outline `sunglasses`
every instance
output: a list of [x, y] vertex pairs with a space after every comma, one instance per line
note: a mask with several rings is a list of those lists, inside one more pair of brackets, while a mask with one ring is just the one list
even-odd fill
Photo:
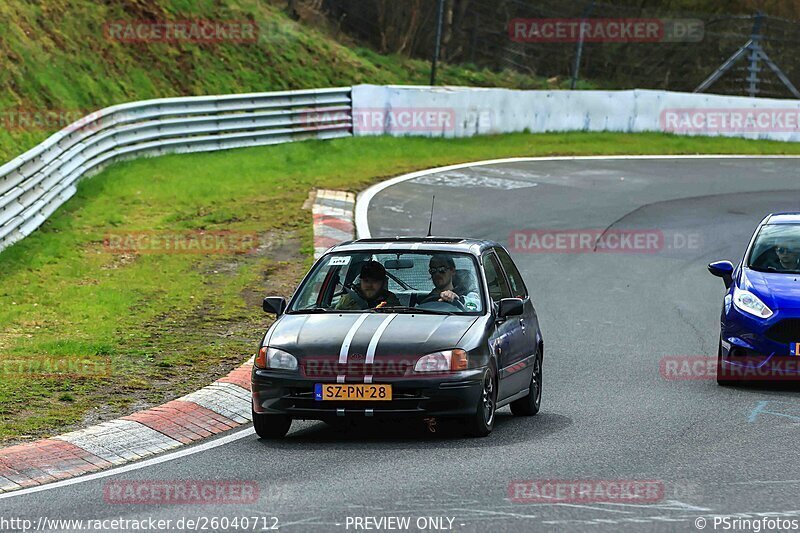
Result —
[[429, 273], [431, 274], [435, 274], [437, 273], [442, 274], [450, 270], [450, 268], [446, 266], [440, 266], [438, 267], [430, 267], [429, 269]]
[[787, 247], [777, 247], [776, 250], [779, 253], [788, 253], [793, 252], [793, 250]]

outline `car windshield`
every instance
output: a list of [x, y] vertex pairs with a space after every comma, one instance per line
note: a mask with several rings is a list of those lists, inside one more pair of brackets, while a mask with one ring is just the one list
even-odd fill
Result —
[[747, 265], [751, 269], [760, 271], [793, 274], [800, 274], [800, 224], [774, 224], [763, 226], [757, 235], [748, 258]]
[[329, 254], [318, 263], [299, 289], [289, 308], [289, 313], [362, 312], [412, 312], [436, 314], [483, 314], [484, 304], [475, 257], [464, 253], [403, 251], [382, 252], [359, 251]]

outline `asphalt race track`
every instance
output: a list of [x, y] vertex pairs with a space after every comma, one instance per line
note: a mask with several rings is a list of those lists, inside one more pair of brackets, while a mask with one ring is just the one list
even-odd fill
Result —
[[[416, 178], [379, 191], [370, 205], [369, 222], [373, 236], [425, 234], [431, 195], [436, 194], [434, 234], [490, 238], [510, 246], [536, 304], [545, 340], [543, 411], [535, 418], [515, 418], [506, 407], [499, 414], [494, 433], [485, 439], [468, 439], [444, 426], [431, 436], [422, 425], [362, 425], [343, 431], [320, 423], [296, 422], [285, 442], [260, 442], [248, 428], [243, 437], [157, 464], [37, 492], [0, 498], [0, 514], [7, 517], [170, 519], [206, 516], [274, 516], [285, 531], [357, 531], [347, 517], [410, 516], [413, 532], [420, 517], [449, 517], [455, 531], [698, 531], [694, 520], [705, 516], [710, 531], [714, 515], [769, 513], [800, 520], [800, 385], [718, 387], [712, 379], [666, 379], [661, 370], [661, 359], [716, 355], [723, 283], [706, 272], [706, 263], [719, 259], [739, 260], [755, 225], [770, 211], [800, 210], [800, 164], [794, 158], [648, 159], [514, 162], [455, 170]], [[210, 480], [256, 481], [261, 491], [257, 505], [114, 505], [104, 501], [104, 486], [111, 480]], [[512, 480], [654, 480], [663, 488], [663, 497], [649, 503], [512, 503], [507, 496]], [[518, 230], [572, 230], [658, 235], [657, 249], [574, 253], [515, 251], [508, 237]]]

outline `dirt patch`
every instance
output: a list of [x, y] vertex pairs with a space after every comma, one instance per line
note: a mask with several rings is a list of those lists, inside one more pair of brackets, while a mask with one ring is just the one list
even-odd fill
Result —
[[[188, 310], [167, 311], [140, 327], [123, 348], [131, 354], [110, 378], [85, 393], [85, 403], [90, 406], [78, 422], [57, 427], [49, 431], [32, 431], [17, 438], [1, 440], [3, 447], [78, 429], [110, 420], [165, 403], [209, 384], [236, 368], [254, 354], [258, 343], [273, 319], [261, 311], [261, 302], [266, 295], [290, 296], [306, 271], [307, 257], [303, 254], [299, 230], [266, 232], [260, 236], [258, 247], [249, 253], [221, 256], [217, 259], [198, 261], [197, 270], [205, 279], [207, 295], [195, 295], [191, 297], [197, 303]], [[225, 302], [215, 288], [224, 279], [243, 274], [246, 266], [252, 279], [238, 294], [239, 302]], [[114, 258], [125, 263], [127, 258]], [[112, 262], [107, 268], [118, 266]], [[258, 268], [253, 276], [252, 267]]]

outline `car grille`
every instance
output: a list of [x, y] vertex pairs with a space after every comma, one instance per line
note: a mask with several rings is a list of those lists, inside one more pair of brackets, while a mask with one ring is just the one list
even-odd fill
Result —
[[785, 319], [778, 322], [767, 330], [765, 333], [766, 337], [774, 341], [782, 343], [800, 342], [800, 319]]
[[350, 360], [346, 363], [340, 364], [337, 358], [315, 358], [308, 360], [302, 360], [300, 364], [302, 376], [308, 378], [331, 379], [341, 375], [346, 375], [349, 380], [369, 375], [378, 378], [403, 377], [414, 368], [415, 360], [407, 357], [399, 357], [397, 358], [385, 358], [377, 359], [371, 364], [367, 364], [363, 361], [354, 361]]
[[290, 411], [306, 411], [327, 412], [335, 415], [337, 410], [342, 408], [355, 411], [362, 411], [366, 408], [370, 408], [376, 413], [383, 411], [398, 411], [415, 412], [420, 410], [419, 403], [430, 399], [418, 390], [412, 390], [400, 393], [395, 390], [392, 401], [380, 402], [340, 401], [316, 401], [313, 389], [309, 388], [293, 388], [282, 398], [285, 403], [285, 410]]

